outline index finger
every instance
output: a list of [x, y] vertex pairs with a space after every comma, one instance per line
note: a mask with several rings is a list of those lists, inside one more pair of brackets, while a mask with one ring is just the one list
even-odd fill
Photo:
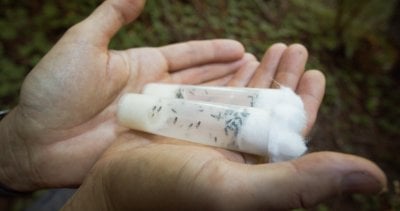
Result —
[[212, 63], [228, 62], [232, 61], [237, 60], [243, 57], [244, 53], [244, 48], [241, 43], [233, 40], [221, 39], [215, 39], [217, 40], [192, 41], [181, 43], [164, 46], [159, 48], [160, 51], [163, 55], [168, 65], [168, 70], [171, 72], [200, 65]]
[[307, 49], [303, 45], [297, 44], [293, 44], [288, 47], [283, 54], [277, 70], [275, 76], [275, 80], [280, 84], [293, 89], [291, 90], [295, 90], [304, 71], [305, 65], [307, 61], [308, 55]]

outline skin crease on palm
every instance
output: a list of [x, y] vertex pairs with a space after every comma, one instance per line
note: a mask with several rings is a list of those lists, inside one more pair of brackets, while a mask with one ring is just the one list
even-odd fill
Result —
[[249, 210], [256, 209], [286, 209], [313, 205], [329, 197], [344, 193], [377, 193], [387, 186], [384, 173], [373, 163], [360, 157], [330, 152], [311, 153], [293, 161], [252, 165], [257, 159], [252, 156], [219, 149], [196, 145], [130, 130], [119, 125], [115, 117], [116, 105], [121, 95], [128, 92], [140, 92], [145, 83], [158, 82], [239, 86], [269, 88], [274, 80], [295, 90], [302, 97], [308, 117], [308, 122], [304, 133], [307, 134], [314, 124], [324, 92], [325, 80], [322, 74], [315, 70], [303, 71], [308, 56], [305, 48], [298, 44], [291, 45], [275, 44], [269, 48], [259, 63], [252, 54], [244, 53], [243, 46], [234, 40], [193, 41], [156, 48], [134, 48], [122, 51], [108, 50], [108, 42], [121, 26], [130, 22], [139, 15], [144, 5], [144, 0], [108, 0], [96, 9], [91, 16], [71, 28], [31, 72], [24, 82], [18, 106], [0, 123], [1, 133], [7, 136], [0, 144], [4, 152], [0, 157], [0, 182], [16, 190], [25, 191], [48, 187], [65, 187], [79, 185], [83, 183], [64, 209], [116, 210], [164, 208], [199, 208]]

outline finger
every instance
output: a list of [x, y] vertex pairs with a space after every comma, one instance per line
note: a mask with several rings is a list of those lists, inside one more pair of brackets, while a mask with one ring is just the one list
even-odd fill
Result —
[[255, 72], [256, 72], [257, 68], [258, 67], [260, 63], [257, 61], [250, 61], [244, 65], [233, 77], [229, 82], [227, 85], [230, 86], [244, 87], [247, 86]]
[[[284, 210], [303, 207], [304, 208], [312, 206], [328, 198], [342, 194], [355, 193], [369, 194], [382, 192], [386, 187], [387, 181], [385, 175], [380, 168], [373, 163], [365, 159], [358, 157], [339, 153], [327, 152], [321, 152], [307, 155], [291, 162], [260, 165], [246, 165], [235, 163], [230, 163], [236, 168], [229, 178], [234, 178], [234, 181], [225, 181], [232, 194], [236, 189], [240, 190], [243, 209], [244, 210], [253, 210], [252, 208], [257, 207], [262, 210]], [[228, 200], [230, 195], [226, 194], [224, 197]]]
[[260, 65], [257, 69], [254, 75], [249, 84], [249, 87], [258, 87], [262, 88], [269, 87], [271, 83], [279, 64], [281, 57], [283, 53], [287, 47], [285, 44], [280, 43], [272, 45], [269, 49], [268, 49], [263, 58]]
[[300, 78], [304, 71], [305, 66], [308, 57], [308, 53], [305, 47], [299, 44], [293, 44], [288, 47], [283, 54], [277, 71], [274, 78], [280, 84], [284, 86], [289, 87], [295, 90]]
[[80, 36], [76, 38], [79, 39], [84, 43], [89, 42], [93, 44], [104, 48], [108, 46], [110, 40], [115, 34], [123, 25], [127, 24], [132, 21], [139, 16], [145, 4], [145, 0], [107, 0], [102, 3], [90, 16], [80, 23], [71, 28], [69, 31], [70, 34], [78, 35]]
[[201, 84], [201, 85], [206, 86], [226, 86], [229, 82], [234, 76], [234, 74], [230, 74], [230, 75], [225, 76], [221, 78], [215, 79], [211, 81], [207, 81], [207, 82]]
[[244, 54], [244, 48], [239, 42], [231, 40], [217, 39], [219, 40], [196, 41], [192, 41], [181, 43], [169, 45], [159, 48], [168, 64], [169, 70], [171, 72], [192, 67], [209, 63], [215, 63], [228, 62], [236, 60], [241, 58]]
[[303, 134], [307, 134], [310, 130], [315, 122], [319, 108], [321, 104], [325, 91], [325, 78], [323, 74], [319, 71], [315, 70], [311, 70], [305, 72], [300, 80], [298, 87], [296, 91], [301, 98], [304, 104], [305, 110], [307, 114], [307, 124]]
[[198, 84], [214, 80], [236, 72], [241, 67], [246, 63], [247, 63], [249, 59], [252, 59], [252, 56], [246, 55], [241, 59], [233, 62], [227, 63], [208, 64], [197, 67], [194, 67], [176, 72], [172, 73], [170, 77], [166, 82], [176, 83], [189, 84]]

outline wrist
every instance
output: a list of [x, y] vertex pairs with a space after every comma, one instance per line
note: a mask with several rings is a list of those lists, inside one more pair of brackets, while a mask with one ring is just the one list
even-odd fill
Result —
[[105, 210], [116, 210], [111, 206], [108, 194], [111, 194], [105, 186], [103, 175], [103, 169], [98, 169], [94, 167], [91, 172], [86, 178], [75, 194], [68, 200], [61, 210], [65, 211], [74, 210], [96, 210], [100, 211]]
[[14, 193], [30, 191], [36, 189], [33, 181], [33, 176], [30, 172], [29, 155], [27, 147], [23, 144], [24, 142], [19, 138], [15, 128], [15, 117], [16, 109], [12, 109], [3, 119], [0, 120], [0, 137], [3, 137], [0, 141], [0, 186], [6, 189], [11, 190], [16, 192]]

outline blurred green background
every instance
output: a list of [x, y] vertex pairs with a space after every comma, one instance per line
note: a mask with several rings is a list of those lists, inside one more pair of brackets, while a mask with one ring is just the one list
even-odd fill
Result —
[[[309, 138], [312, 151], [329, 150], [350, 153], [366, 157], [377, 163], [388, 175], [389, 192], [376, 196], [368, 196], [352, 195], [330, 200], [309, 210], [400, 210], [400, 111], [399, 107], [400, 101], [400, 2], [395, 0], [366, 0], [362, 1], [344, 0], [255, 0], [251, 1], [225, 0], [216, 1], [212, 0], [149, 0], [142, 14], [136, 22], [122, 29], [111, 43], [111, 48], [120, 49], [143, 46], [157, 46], [194, 39], [223, 38], [231, 38], [242, 42], [248, 51], [254, 54], [260, 59], [264, 52], [272, 43], [283, 42], [288, 44], [298, 42], [304, 44], [310, 51], [309, 69], [321, 69], [327, 77], [327, 90], [317, 123]], [[70, 26], [86, 17], [102, 0], [67, 1], [23, 0], [0, 0], [0, 105], [2, 109], [14, 106], [18, 100], [18, 94], [21, 83], [26, 75]]]

